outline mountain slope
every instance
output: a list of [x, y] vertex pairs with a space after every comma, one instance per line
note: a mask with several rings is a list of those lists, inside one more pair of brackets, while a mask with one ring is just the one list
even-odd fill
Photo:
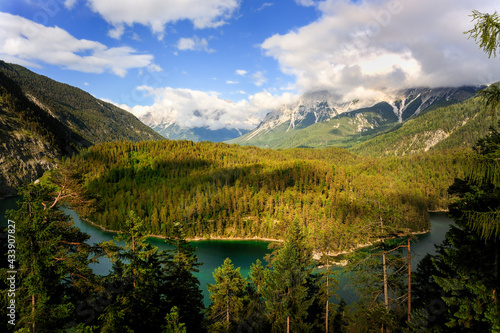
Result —
[[72, 130], [93, 143], [124, 140], [138, 141], [149, 140], [159, 140], [164, 139], [150, 128], [142, 123], [132, 114], [109, 103], [99, 100], [82, 90], [37, 74], [21, 66], [7, 63], [0, 61], [0, 71], [19, 85], [27, 97]]
[[14, 195], [17, 188], [25, 182], [31, 182], [40, 177], [45, 171], [54, 168], [61, 157], [74, 155], [81, 147], [88, 147], [95, 143], [106, 141], [124, 141], [159, 140], [163, 138], [131, 114], [108, 103], [95, 99], [89, 94], [81, 90], [34, 73], [21, 66], [8, 64], [0, 60], [0, 197]]
[[475, 97], [456, 104], [427, 111], [411, 119], [390, 131], [352, 147], [350, 151], [360, 155], [380, 156], [385, 155], [395, 155], [402, 156], [432, 150], [473, 147], [478, 139], [486, 135], [489, 127], [492, 123], [492, 119], [484, 109], [484, 102], [479, 98]]
[[419, 88], [402, 90], [386, 95], [385, 101], [363, 100], [354, 100], [349, 103], [336, 103], [336, 96], [323, 92], [305, 95], [294, 105], [283, 106], [281, 109], [270, 112], [256, 129], [240, 137], [227, 142], [245, 145], [255, 145], [260, 147], [277, 148], [306, 147], [326, 147], [331, 146], [347, 148], [372, 138], [425, 111], [436, 107], [456, 103], [471, 97], [476, 93], [477, 87], [463, 87], [459, 88]]
[[18, 84], [0, 72], [0, 198], [15, 193], [16, 188], [25, 182], [30, 182], [41, 176], [43, 172], [52, 168], [56, 165], [56, 161], [63, 156], [72, 155], [82, 147], [89, 147], [91, 143], [64, 125], [26, 97]]

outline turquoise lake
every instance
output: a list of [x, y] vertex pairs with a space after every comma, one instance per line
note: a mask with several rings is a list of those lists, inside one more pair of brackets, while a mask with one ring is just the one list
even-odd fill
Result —
[[[214, 283], [212, 273], [217, 267], [221, 266], [225, 258], [230, 257], [235, 267], [241, 267], [241, 273], [246, 276], [252, 263], [259, 259], [264, 262], [263, 257], [272, 251], [268, 249], [269, 242], [254, 240], [201, 240], [190, 243], [197, 248], [196, 253], [202, 265], [199, 272], [195, 274], [200, 282], [200, 286], [204, 294], [205, 304], [209, 304], [208, 292], [206, 287], [208, 283]], [[443, 212], [430, 213], [431, 229], [429, 233], [418, 236], [416, 241], [411, 244], [412, 256], [412, 269], [414, 270], [421, 259], [428, 253], [435, 253], [435, 244], [441, 244], [452, 220]], [[68, 208], [62, 208], [65, 213], [72, 217], [76, 226], [90, 235], [89, 243], [98, 243], [104, 241], [112, 240], [115, 234], [111, 232], [107, 232], [81, 220], [76, 212]], [[338, 294], [345, 299], [347, 303], [357, 300], [357, 296], [354, 291], [354, 287], [350, 285], [348, 276], [341, 274]], [[2, 225], [6, 225], [5, 210], [16, 208], [16, 198], [0, 199], [0, 221]], [[103, 275], [110, 271], [111, 265], [106, 259], [102, 259], [100, 263], [93, 267], [95, 272]], [[168, 248], [163, 240], [158, 238], [151, 238], [147, 240], [162, 250]], [[343, 268], [337, 268], [340, 274]]]

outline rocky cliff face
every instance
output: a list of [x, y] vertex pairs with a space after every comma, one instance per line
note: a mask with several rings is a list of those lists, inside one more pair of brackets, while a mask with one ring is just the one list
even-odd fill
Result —
[[[56, 166], [56, 160], [62, 156], [57, 149], [48, 142], [33, 135], [27, 131], [17, 126], [20, 123], [12, 122], [9, 123], [4, 115], [0, 113], [0, 198], [16, 194], [16, 189], [22, 184], [31, 182], [39, 178], [46, 171]], [[7, 131], [10, 135], [4, 135]]]
[[89, 142], [63, 125], [60, 121], [55, 118], [43, 107], [24, 94], [18, 84], [0, 72], [0, 198], [16, 194], [16, 189], [23, 184], [31, 182], [42, 176], [45, 171], [55, 167], [58, 159], [65, 155], [70, 155], [76, 152], [79, 148], [91, 146]]

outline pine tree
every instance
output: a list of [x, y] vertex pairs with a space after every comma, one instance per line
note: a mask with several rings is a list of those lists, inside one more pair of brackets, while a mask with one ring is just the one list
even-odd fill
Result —
[[208, 309], [209, 317], [213, 322], [209, 329], [211, 332], [232, 332], [236, 330], [237, 326], [243, 315], [243, 307], [246, 297], [245, 292], [247, 281], [242, 277], [239, 267], [235, 269], [230, 259], [226, 258], [222, 266], [216, 269], [213, 274], [215, 280], [215, 284], [208, 284], [208, 289], [212, 303]]
[[314, 299], [308, 294], [308, 281], [314, 269], [312, 253], [312, 249], [307, 244], [308, 239], [305, 233], [299, 224], [299, 220], [295, 219], [292, 225], [289, 226], [284, 244], [279, 248], [273, 252], [270, 260], [271, 270], [266, 272], [266, 284], [263, 291], [263, 295], [266, 301], [266, 314], [272, 325], [272, 332], [301, 332], [309, 330], [311, 325], [305, 321], [308, 314], [308, 310]]
[[[448, 326], [460, 325], [469, 328], [487, 329], [500, 332], [500, 307], [498, 303], [498, 292], [500, 288], [499, 267], [500, 237], [499, 229], [500, 221], [497, 217], [490, 220], [489, 214], [500, 211], [500, 186], [491, 175], [500, 175], [500, 168], [492, 168], [489, 173], [478, 178], [470, 175], [465, 179], [456, 179], [454, 183], [449, 190], [450, 194], [458, 195], [458, 199], [450, 205], [450, 213], [456, 222], [457, 227], [452, 226], [446, 237], [446, 242], [440, 247], [440, 255], [433, 258], [439, 272], [435, 277], [435, 281], [448, 295], [442, 298], [448, 306], [449, 319]], [[479, 141], [476, 151], [482, 156], [495, 162], [500, 150], [500, 135], [493, 129], [491, 134]]]
[[164, 328], [163, 333], [187, 333], [187, 329], [185, 326], [185, 324], [180, 322], [180, 318], [178, 312], [177, 306], [173, 306], [171, 310], [166, 316], [165, 319], [167, 323]]
[[187, 331], [192, 332], [200, 332], [204, 330], [204, 319], [203, 312], [204, 308], [203, 301], [203, 295], [199, 285], [199, 280], [192, 274], [198, 272], [201, 265], [195, 253], [196, 248], [192, 247], [190, 243], [185, 240], [185, 235], [181, 223], [174, 223], [172, 236], [167, 239], [167, 243], [175, 248], [166, 251], [167, 259], [164, 272], [165, 280], [163, 287], [163, 291], [168, 308], [176, 307], [180, 321], [185, 324]]
[[100, 317], [102, 332], [122, 332], [137, 331], [160, 332], [167, 310], [161, 287], [164, 283], [163, 269], [164, 253], [158, 253], [158, 249], [145, 241], [146, 237], [142, 222], [134, 212], [130, 210], [126, 225], [126, 231], [120, 234], [117, 239], [126, 243], [125, 247], [116, 246], [113, 242], [102, 244], [114, 261], [112, 273], [107, 277], [106, 282], [122, 285], [122, 292], [115, 295]]
[[248, 280], [247, 290], [248, 298], [245, 305], [246, 313], [244, 318], [240, 323], [238, 329], [239, 331], [258, 332], [268, 332], [270, 328], [265, 316], [265, 302], [262, 295], [265, 288], [266, 280], [266, 270], [262, 265], [261, 260], [257, 259], [256, 262], [251, 265]]
[[331, 330], [331, 322], [330, 318], [333, 311], [335, 307], [330, 301], [334, 296], [338, 298], [336, 291], [338, 287], [338, 273], [331, 270], [332, 264], [332, 259], [325, 252], [320, 260], [319, 264], [323, 265], [324, 267], [319, 276], [320, 278], [318, 282], [319, 292], [318, 298], [321, 302], [321, 307], [323, 310], [322, 316], [326, 333]]
[[76, 326], [79, 319], [76, 315], [75, 305], [95, 291], [97, 285], [96, 278], [88, 265], [91, 261], [91, 256], [95, 249], [84, 242], [90, 237], [83, 233], [73, 225], [69, 217], [58, 210], [58, 202], [62, 195], [62, 191], [50, 186], [30, 184], [20, 189], [21, 199], [18, 203], [19, 209], [8, 213], [9, 219], [15, 222], [16, 260], [18, 266], [10, 270], [18, 270], [17, 280], [18, 290], [16, 297], [18, 319], [16, 329], [24, 328], [31, 332], [63, 329], [69, 321]]

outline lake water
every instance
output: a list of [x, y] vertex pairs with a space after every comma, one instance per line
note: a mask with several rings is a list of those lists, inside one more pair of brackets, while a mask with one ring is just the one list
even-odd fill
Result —
[[[215, 282], [212, 273], [217, 267], [221, 266], [225, 258], [230, 257], [235, 267], [241, 267], [241, 273], [246, 276], [252, 263], [259, 259], [264, 263], [263, 257], [270, 252], [268, 248], [269, 242], [252, 240], [245, 241], [237, 240], [203, 240], [190, 243], [197, 248], [196, 255], [203, 264], [196, 275], [199, 280], [205, 299], [205, 305], [209, 304], [207, 284]], [[413, 242], [411, 246], [412, 254], [412, 269], [416, 269], [418, 262], [428, 253], [435, 253], [434, 245], [442, 242], [452, 220], [444, 213], [430, 213], [431, 227], [431, 232], [417, 237], [417, 241]], [[104, 231], [81, 220], [75, 212], [68, 208], [63, 208], [64, 212], [73, 218], [75, 225], [91, 236], [89, 242], [96, 243], [113, 239], [114, 233]], [[354, 289], [349, 283], [349, 277], [341, 274], [338, 294], [349, 303], [357, 299]], [[6, 225], [5, 210], [16, 208], [15, 198], [0, 200], [0, 221], [2, 225]], [[110, 264], [106, 259], [102, 259], [100, 263], [93, 267], [96, 273], [105, 274], [110, 271]], [[158, 238], [151, 238], [147, 240], [162, 250], [168, 248], [163, 240]], [[342, 267], [336, 268], [341, 273]]]

